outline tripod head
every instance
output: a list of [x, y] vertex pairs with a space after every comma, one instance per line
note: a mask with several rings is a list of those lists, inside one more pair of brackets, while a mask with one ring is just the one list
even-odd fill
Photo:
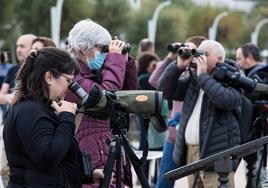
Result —
[[125, 155], [127, 155], [135, 170], [139, 180], [140, 180], [142, 187], [146, 188], [150, 187], [146, 178], [144, 172], [141, 168], [141, 165], [145, 163], [148, 153], [148, 142], [143, 151], [143, 155], [140, 160], [135, 154], [128, 141], [125, 136], [128, 130], [129, 122], [129, 114], [123, 111], [116, 110], [118, 103], [115, 102], [114, 98], [108, 95], [106, 96], [107, 100], [107, 112], [110, 119], [110, 127], [114, 138], [110, 139], [107, 143], [110, 147], [109, 154], [104, 170], [104, 174], [105, 174], [103, 182], [101, 183], [101, 187], [104, 188], [109, 187], [112, 171], [116, 159], [116, 187], [119, 188], [121, 187], [120, 180], [121, 175], [120, 170], [121, 172], [121, 154], [123, 157], [123, 164], [127, 163]]
[[263, 135], [267, 135], [268, 131], [268, 100], [256, 100], [253, 105], [256, 110], [255, 110], [256, 112], [255, 113], [256, 117], [253, 123], [253, 128], [255, 127], [259, 129], [263, 132]]

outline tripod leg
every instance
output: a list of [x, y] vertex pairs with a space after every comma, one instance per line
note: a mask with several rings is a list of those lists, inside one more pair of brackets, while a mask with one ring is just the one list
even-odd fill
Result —
[[117, 149], [116, 162], [116, 186], [117, 188], [121, 188], [121, 146], [118, 140], [116, 145]]
[[266, 156], [265, 152], [266, 154], [265, 149], [265, 147], [261, 153], [260, 163], [259, 164], [257, 174], [256, 187], [258, 187], [260, 183], [260, 179], [261, 171], [263, 164], [264, 160], [264, 156], [265, 158]]
[[247, 167], [246, 165], [247, 172], [246, 177], [247, 175], [247, 181], [246, 188], [254, 188], [256, 186], [257, 176], [257, 163], [256, 163], [258, 156], [257, 158], [258, 153], [257, 152], [244, 157], [245, 163], [246, 161]]
[[150, 188], [150, 186], [147, 179], [146, 178], [146, 177], [143, 170], [142, 170], [140, 166], [137, 166], [133, 164], [133, 163], [132, 161], [133, 166], [136, 173], [141, 184], [143, 188]]
[[112, 176], [112, 172], [113, 168], [116, 158], [117, 151], [116, 144], [116, 140], [115, 142], [114, 140], [110, 142], [110, 149], [109, 154], [104, 170], [104, 178], [101, 183], [100, 187], [103, 188], [109, 188], [110, 182]]

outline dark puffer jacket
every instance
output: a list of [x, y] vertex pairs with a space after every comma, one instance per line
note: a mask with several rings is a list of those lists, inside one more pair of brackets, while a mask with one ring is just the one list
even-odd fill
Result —
[[[241, 93], [232, 87], [225, 87], [214, 79], [207, 73], [203, 73], [194, 80], [193, 78], [181, 79], [180, 77], [185, 70], [178, 68], [175, 63], [170, 64], [160, 79], [158, 87], [159, 90], [163, 91], [164, 97], [169, 100], [177, 100], [184, 101], [184, 102], [179, 129], [177, 135], [173, 156], [174, 162], [181, 166], [186, 164], [186, 155], [187, 148], [185, 142], [185, 132], [187, 123], [193, 110], [198, 97], [199, 91], [201, 88], [205, 92], [203, 98], [200, 120], [200, 149], [202, 148], [204, 139], [205, 137], [209, 136], [207, 146], [205, 150], [204, 157], [227, 149], [240, 144], [240, 137], [239, 124], [233, 112], [241, 106]], [[212, 125], [210, 131], [208, 127], [210, 124]]]

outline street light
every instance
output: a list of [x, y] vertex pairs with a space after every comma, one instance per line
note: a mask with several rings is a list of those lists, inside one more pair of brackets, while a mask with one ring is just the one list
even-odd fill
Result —
[[62, 8], [64, 0], [57, 0], [57, 2], [56, 6], [51, 7], [51, 37], [54, 42], [57, 45], [55, 46], [59, 46], [60, 42], [60, 32], [61, 22], [61, 18]]
[[155, 42], [156, 33], [157, 23], [158, 18], [161, 10], [172, 3], [170, 2], [172, 1], [168, 0], [167, 1], [160, 3], [156, 8], [154, 12], [153, 18], [148, 21], [148, 37], [150, 41]]
[[263, 19], [259, 22], [258, 23], [255, 28], [254, 32], [251, 33], [251, 42], [256, 45], [258, 46], [258, 38], [260, 30], [262, 27], [264, 25], [268, 23], [268, 19], [266, 18], [264, 19]]
[[218, 15], [217, 16], [214, 20], [213, 24], [212, 25], [209, 29], [209, 36], [208, 36], [210, 40], [216, 40], [217, 28], [218, 25], [220, 20], [224, 17], [228, 15], [229, 13], [225, 11], [226, 12], [223, 12]]

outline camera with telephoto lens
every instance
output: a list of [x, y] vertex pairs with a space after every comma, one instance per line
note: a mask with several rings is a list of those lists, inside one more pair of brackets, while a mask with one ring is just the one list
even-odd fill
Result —
[[257, 84], [257, 82], [252, 79], [249, 78], [241, 75], [238, 68], [236, 66], [235, 61], [234, 61], [230, 59], [226, 59], [223, 63], [221, 62], [216, 64], [216, 66], [213, 72], [213, 76], [216, 80], [227, 83], [232, 86], [239, 88], [241, 88], [249, 92], [251, 92], [257, 89], [262, 89], [262, 86], [265, 86], [265, 84]]
[[85, 151], [80, 151], [79, 154], [79, 159], [81, 171], [82, 183], [85, 184], [89, 184], [93, 183], [93, 169], [91, 163], [91, 158], [89, 154]]
[[162, 110], [163, 100], [163, 96], [162, 92], [158, 91], [148, 90], [129, 90], [112, 92], [110, 91], [102, 91], [99, 87], [95, 85], [88, 94], [76, 81], [71, 81], [69, 85], [69, 89], [80, 98], [81, 102], [81, 106], [83, 107], [83, 113], [90, 115], [96, 113], [100, 114], [102, 116], [107, 116], [108, 112], [107, 105], [108, 101], [113, 103], [116, 111], [121, 111], [119, 112], [138, 114], [143, 115], [149, 118], [154, 127], [158, 132], [162, 132], [166, 130], [167, 126], [166, 127], [165, 121], [161, 114]]
[[[124, 48], [123, 46], [122, 54], [130, 53], [131, 49], [131, 45], [129, 43], [125, 43]], [[102, 50], [102, 52], [107, 53], [109, 52], [109, 46], [107, 45], [103, 45], [105, 46], [101, 46]]]
[[256, 86], [256, 82], [253, 80], [247, 77], [241, 75], [238, 68], [236, 66], [234, 61], [230, 59], [226, 59], [223, 63], [221, 62], [216, 64], [215, 70], [213, 72], [213, 76], [216, 80], [224, 82], [236, 87], [244, 89], [248, 91], [253, 91]]

